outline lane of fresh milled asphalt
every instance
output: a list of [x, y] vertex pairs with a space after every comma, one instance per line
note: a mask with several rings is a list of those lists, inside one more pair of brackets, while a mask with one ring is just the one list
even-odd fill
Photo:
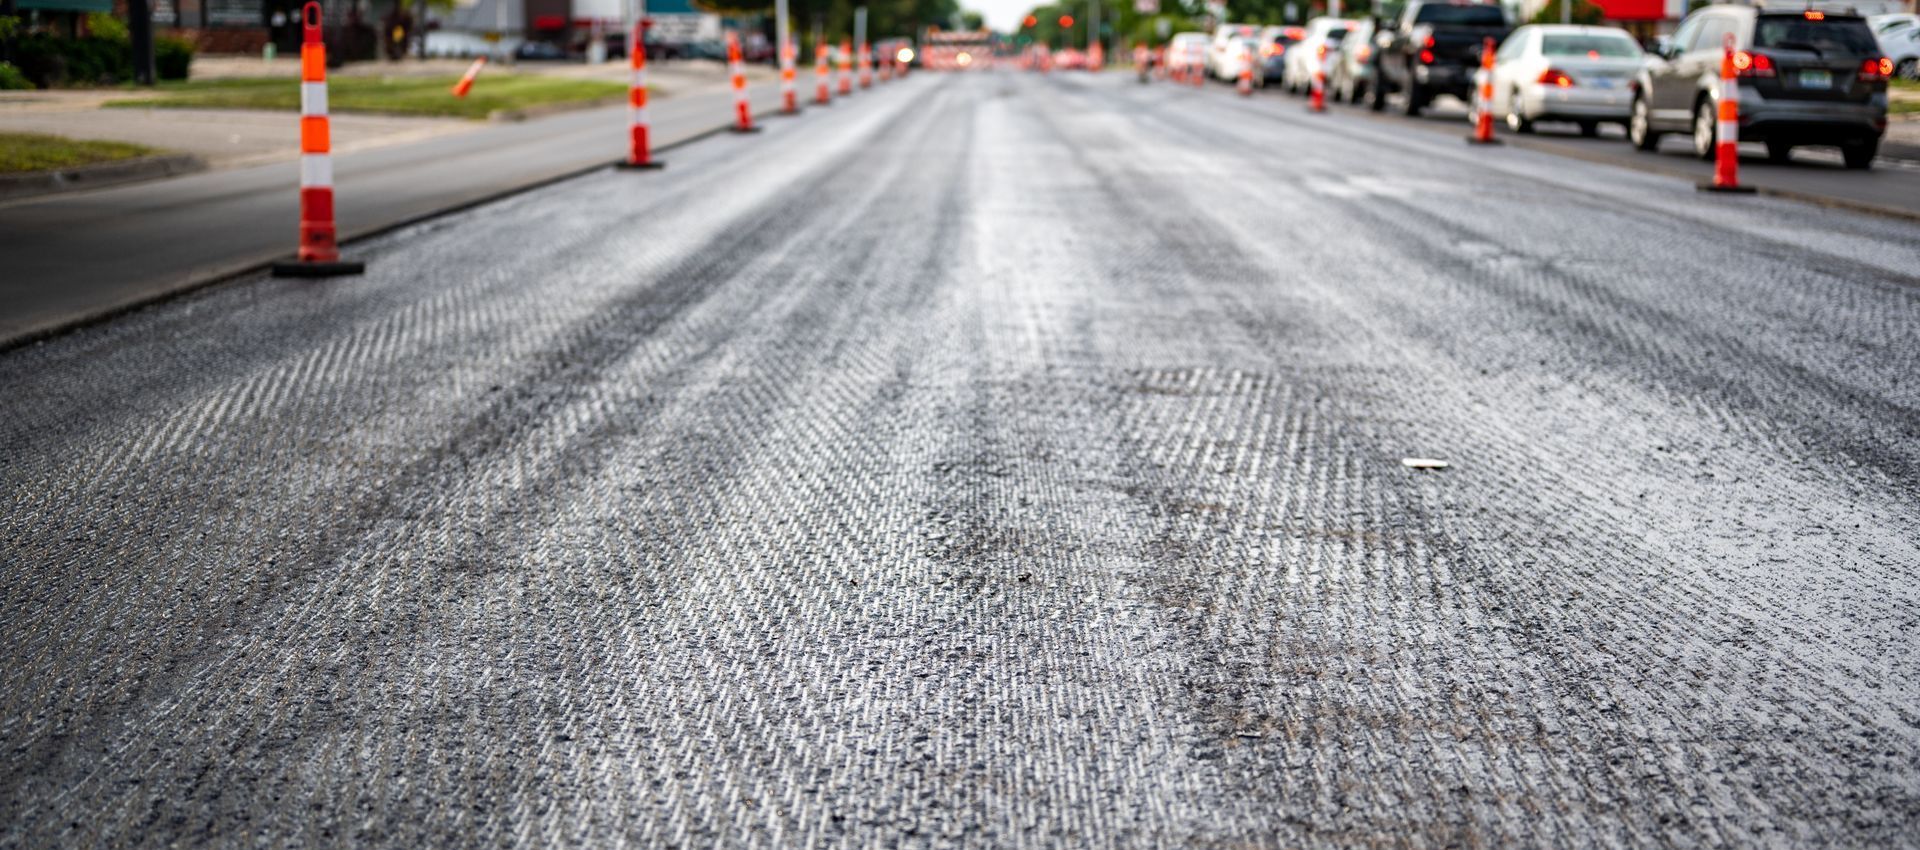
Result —
[[[828, 114], [692, 144], [643, 185], [601, 172], [367, 241], [363, 280], [243, 280], [0, 356], [0, 702], [0, 845], [717, 846], [1563, 846], [1903, 844], [1920, 826], [1914, 630], [1920, 526], [1920, 246], [1913, 225], [1771, 199], [1701, 197], [1689, 183], [1512, 148], [1479, 150], [1350, 115], [1317, 116], [1106, 76], [922, 75]], [[1411, 472], [1403, 457], [1446, 458], [1445, 472]]]
[[[292, 255], [297, 241], [298, 163], [290, 161], [0, 205], [0, 256], [5, 256], [6, 272], [0, 279], [0, 344], [146, 301], [181, 288]], [[343, 240], [623, 158], [626, 152], [626, 106], [577, 111], [407, 144], [341, 154], [335, 157], [339, 226]], [[726, 126], [732, 117], [732, 93], [710, 91], [654, 101], [655, 144], [668, 145]], [[756, 110], [777, 107], [776, 87], [761, 86], [753, 95]]]

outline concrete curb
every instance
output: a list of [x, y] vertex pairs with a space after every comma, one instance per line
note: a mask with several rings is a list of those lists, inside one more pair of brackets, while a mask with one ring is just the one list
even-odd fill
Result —
[[190, 154], [163, 154], [82, 166], [10, 175], [0, 175], [0, 202], [110, 186], [140, 181], [187, 174], [206, 170], [208, 166], [200, 157]]

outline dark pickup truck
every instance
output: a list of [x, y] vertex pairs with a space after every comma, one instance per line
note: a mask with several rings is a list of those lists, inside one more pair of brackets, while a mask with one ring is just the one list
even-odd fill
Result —
[[1446, 2], [1416, 2], [1409, 3], [1395, 21], [1382, 21], [1375, 37], [1376, 84], [1370, 104], [1375, 111], [1384, 110], [1389, 92], [1404, 93], [1406, 115], [1417, 115], [1439, 94], [1449, 94], [1469, 100], [1484, 40], [1491, 37], [1496, 45], [1513, 30], [1501, 5], [1493, 3]]

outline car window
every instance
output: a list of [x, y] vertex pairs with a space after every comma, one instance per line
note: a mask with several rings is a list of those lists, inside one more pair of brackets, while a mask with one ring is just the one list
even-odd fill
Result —
[[1761, 16], [1756, 23], [1754, 46], [1760, 48], [1811, 49], [1815, 52], [1829, 54], [1879, 55], [1877, 43], [1863, 21], [1857, 18], [1837, 18], [1809, 19], [1805, 14]]
[[1704, 19], [1700, 29], [1688, 50], [1694, 52], [1720, 51], [1724, 49], [1724, 40], [1732, 31], [1732, 23], [1724, 17], [1714, 16]]
[[1619, 58], [1634, 58], [1641, 54], [1641, 48], [1626, 35], [1575, 34], [1548, 34], [1543, 37], [1541, 51], [1545, 56], [1560, 57]]
[[1510, 61], [1523, 53], [1525, 44], [1532, 34], [1531, 30], [1523, 29], [1512, 34], [1502, 43], [1496, 52], [1496, 61]]
[[1914, 26], [1914, 22], [1910, 20], [1901, 19], [1886, 22], [1879, 25], [1878, 30], [1879, 34], [1890, 34], [1906, 28]]
[[1418, 8], [1414, 23], [1448, 24], [1490, 26], [1502, 26], [1506, 23], [1503, 9], [1499, 5], [1427, 4]]
[[1686, 20], [1667, 42], [1674, 47], [1683, 50], [1690, 49], [1693, 40], [1697, 35], [1706, 17], [1697, 15]]

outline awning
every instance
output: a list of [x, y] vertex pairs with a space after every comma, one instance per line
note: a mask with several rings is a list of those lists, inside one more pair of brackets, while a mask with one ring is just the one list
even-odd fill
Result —
[[15, 0], [15, 9], [21, 11], [32, 10], [70, 12], [90, 12], [109, 13], [113, 12], [113, 0]]

